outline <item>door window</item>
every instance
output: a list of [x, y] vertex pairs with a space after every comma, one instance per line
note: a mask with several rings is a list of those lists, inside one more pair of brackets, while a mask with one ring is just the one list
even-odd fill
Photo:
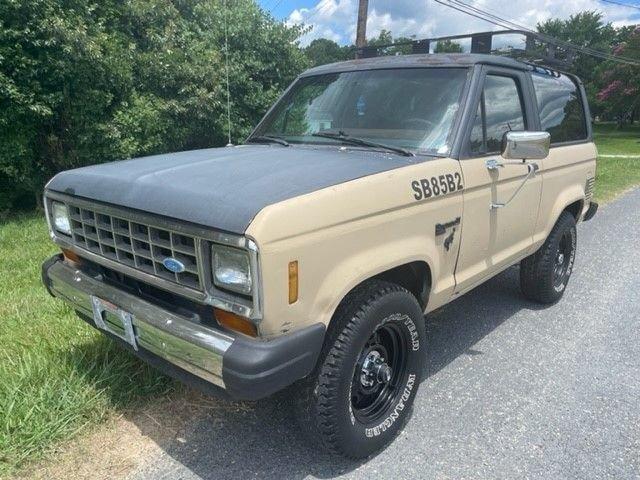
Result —
[[523, 104], [518, 85], [517, 80], [511, 77], [489, 75], [485, 78], [485, 83], [472, 129], [470, 140], [470, 153], [477, 155], [492, 154], [501, 152], [502, 138], [507, 131], [521, 131], [526, 129], [526, 124]]
[[556, 144], [566, 142], [587, 140], [587, 131], [584, 108], [581, 96], [577, 86], [570, 78], [565, 75], [554, 76], [537, 73], [533, 73], [532, 77], [538, 105], [538, 109], [542, 128], [551, 134], [551, 143]]

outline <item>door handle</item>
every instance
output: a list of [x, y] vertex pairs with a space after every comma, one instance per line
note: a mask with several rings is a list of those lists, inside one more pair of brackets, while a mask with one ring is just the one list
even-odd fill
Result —
[[528, 181], [530, 179], [535, 176], [536, 173], [539, 169], [539, 165], [533, 162], [527, 163], [518, 162], [516, 163], [511, 162], [501, 163], [494, 159], [486, 161], [487, 167], [490, 170], [495, 170], [506, 165], [526, 165], [528, 169], [528, 172], [522, 182], [516, 190], [512, 195], [506, 202], [502, 203], [490, 203], [490, 210], [493, 210], [505, 207], [514, 199], [523, 188]]
[[506, 166], [518, 166], [535, 165], [536, 171], [540, 168], [536, 163], [532, 162], [527, 162], [524, 160], [520, 160], [500, 161], [496, 159], [488, 159], [485, 163], [487, 169], [491, 171], [496, 171]]

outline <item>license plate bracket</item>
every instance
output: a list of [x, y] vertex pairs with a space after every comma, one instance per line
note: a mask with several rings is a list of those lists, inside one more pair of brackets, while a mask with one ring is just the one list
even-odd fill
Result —
[[[125, 341], [129, 344], [137, 351], [138, 347], [133, 326], [133, 315], [118, 307], [112, 303], [95, 296], [91, 296], [91, 301], [92, 305], [94, 322], [97, 327], [112, 334]], [[121, 325], [123, 332], [120, 332], [111, 327], [105, 316], [111, 313], [111, 317], [116, 319]]]

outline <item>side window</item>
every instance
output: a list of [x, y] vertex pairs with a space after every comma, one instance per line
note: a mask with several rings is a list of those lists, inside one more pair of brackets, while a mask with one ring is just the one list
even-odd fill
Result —
[[526, 126], [524, 109], [518, 85], [517, 80], [511, 77], [488, 75], [485, 80], [483, 91], [478, 107], [470, 139], [470, 153], [478, 155], [497, 153], [501, 152], [502, 139], [505, 132], [525, 130]]
[[551, 143], [558, 143], [583, 140], [587, 139], [587, 129], [584, 108], [579, 90], [576, 85], [569, 77], [562, 75], [557, 77], [545, 74], [533, 73], [532, 76], [542, 128], [551, 134]]

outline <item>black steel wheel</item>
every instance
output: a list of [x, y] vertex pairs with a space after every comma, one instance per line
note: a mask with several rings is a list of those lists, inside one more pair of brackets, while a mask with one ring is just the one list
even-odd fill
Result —
[[392, 440], [407, 420], [422, 376], [425, 359], [425, 327], [422, 309], [413, 295], [400, 286], [382, 281], [370, 281], [348, 295], [337, 310], [328, 332], [323, 352], [316, 371], [299, 387], [298, 417], [305, 431], [331, 451], [353, 458], [363, 458], [382, 448]]
[[572, 259], [573, 247], [571, 231], [566, 229], [561, 236], [555, 257], [555, 261], [553, 271], [553, 284], [555, 290], [562, 287], [565, 283], [566, 278]]
[[401, 386], [406, 381], [408, 349], [407, 338], [396, 323], [389, 322], [380, 326], [369, 338], [356, 365], [351, 387], [351, 403], [354, 415], [361, 423], [369, 423], [381, 417], [397, 399], [402, 392]]

